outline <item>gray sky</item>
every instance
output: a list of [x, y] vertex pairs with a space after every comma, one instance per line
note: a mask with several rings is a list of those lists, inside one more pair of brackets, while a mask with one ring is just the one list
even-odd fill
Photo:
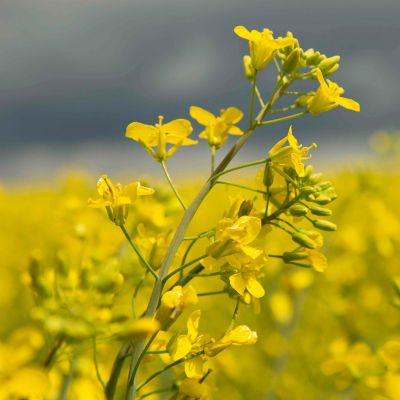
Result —
[[[239, 23], [255, 29], [270, 27], [278, 35], [290, 30], [298, 37], [303, 48], [313, 47], [329, 55], [341, 54], [341, 69], [333, 78], [344, 87], [348, 96], [357, 99], [362, 105], [362, 114], [339, 110], [314, 118], [308, 117], [296, 123], [295, 132], [305, 141], [317, 141], [323, 144], [350, 138], [354, 149], [363, 148], [368, 137], [374, 130], [400, 127], [400, 116], [398, 103], [400, 52], [400, 1], [396, 0], [262, 0], [1, 0], [0, 6], [0, 177], [24, 175], [24, 158], [31, 157], [38, 171], [48, 169], [44, 159], [54, 159], [50, 164], [56, 167], [72, 161], [76, 166], [85, 156], [81, 149], [114, 146], [118, 150], [127, 144], [123, 136], [125, 126], [134, 119], [153, 124], [158, 114], [164, 114], [166, 118], [187, 117], [190, 104], [199, 105], [214, 111], [230, 105], [247, 108], [249, 88], [242, 76], [241, 57], [247, 51], [245, 42], [232, 34], [232, 28]], [[258, 145], [264, 139], [257, 137], [252, 145]], [[273, 140], [283, 135], [278, 132]]]

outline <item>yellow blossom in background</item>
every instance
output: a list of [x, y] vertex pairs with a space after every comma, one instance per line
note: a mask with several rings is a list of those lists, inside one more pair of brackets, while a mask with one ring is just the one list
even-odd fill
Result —
[[[304, 165], [303, 161], [312, 158], [307, 154], [310, 150], [318, 146], [314, 143], [308, 147], [304, 147], [301, 145], [299, 145], [297, 140], [293, 134], [291, 125], [290, 127], [287, 136], [276, 143], [271, 149], [268, 153], [269, 157], [273, 164], [281, 167], [286, 166], [292, 167], [300, 177], [304, 176]], [[288, 144], [285, 146], [286, 142]]]
[[236, 26], [234, 29], [234, 33], [241, 38], [249, 41], [249, 51], [253, 66], [258, 71], [262, 70], [273, 58], [278, 50], [290, 46], [294, 45], [295, 41], [292, 37], [288, 36], [284, 38], [279, 38], [275, 39], [271, 30], [267, 29], [263, 29], [263, 31], [252, 30], [250, 31], [243, 26]]
[[228, 137], [228, 134], [235, 135], [242, 135], [243, 131], [235, 125], [243, 118], [243, 112], [235, 107], [229, 107], [226, 109], [222, 109], [219, 116], [216, 116], [200, 107], [194, 106], [190, 106], [190, 114], [192, 118], [205, 127], [205, 128], [199, 135], [200, 138], [207, 139], [209, 146], [214, 146], [217, 150], [225, 143]]
[[312, 114], [319, 114], [330, 110], [338, 106], [343, 107], [349, 110], [359, 112], [360, 110], [360, 104], [352, 99], [341, 97], [345, 90], [335, 83], [329, 80], [325, 81], [324, 77], [320, 69], [317, 67], [316, 74], [320, 86], [314, 95], [308, 97], [307, 106], [308, 111]]
[[88, 202], [89, 206], [99, 208], [105, 207], [109, 218], [117, 225], [123, 225], [128, 215], [129, 205], [133, 204], [140, 196], [152, 195], [154, 193], [154, 189], [141, 186], [140, 182], [134, 182], [124, 186], [119, 183], [114, 185], [106, 175], [102, 175], [97, 184], [97, 188], [100, 198], [95, 200], [89, 198]]
[[[152, 157], [159, 161], [166, 160], [174, 154], [179, 147], [184, 146], [193, 145], [198, 142], [188, 137], [192, 131], [192, 127], [190, 121], [183, 119], [177, 119], [164, 124], [162, 116], [159, 116], [159, 120], [154, 126], [137, 122], [133, 122], [127, 126], [125, 136], [138, 142], [147, 150]], [[167, 145], [172, 145], [168, 150]]]
[[205, 383], [201, 383], [198, 379], [191, 378], [187, 378], [179, 385], [179, 393], [177, 399], [180, 400], [207, 400], [211, 399], [209, 386]]

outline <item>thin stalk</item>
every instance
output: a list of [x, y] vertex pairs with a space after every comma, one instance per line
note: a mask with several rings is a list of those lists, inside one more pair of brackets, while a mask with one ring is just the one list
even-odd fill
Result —
[[211, 171], [210, 175], [212, 175], [214, 173], [215, 167], [215, 162], [216, 146], [214, 145], [212, 146], [211, 147], [211, 155], [210, 159], [211, 167]]
[[105, 389], [106, 386], [101, 376], [99, 369], [97, 355], [96, 341], [96, 337], [94, 335], [93, 337], [93, 361], [95, 368], [96, 375], [98, 380], [104, 389]]
[[223, 181], [216, 181], [215, 184], [221, 184], [225, 185], [239, 188], [254, 192], [259, 193], [264, 195], [267, 193], [264, 191], [252, 188], [239, 184]]
[[236, 302], [234, 310], [232, 317], [231, 322], [227, 330], [227, 333], [231, 331], [233, 328], [235, 324], [235, 322], [238, 316], [238, 314], [240, 303], [240, 297], [238, 297], [236, 301]]
[[146, 393], [141, 396], [138, 397], [137, 400], [141, 400], [145, 398], [149, 397], [155, 394], [164, 393], [170, 391], [176, 390], [177, 389], [173, 386], [165, 388], [158, 389], [147, 393]]
[[52, 348], [49, 353], [46, 359], [43, 364], [44, 367], [46, 368], [50, 367], [53, 360], [57, 352], [60, 348], [63, 343], [63, 339], [59, 338]]
[[197, 293], [197, 296], [210, 296], [214, 295], [225, 294], [226, 292], [225, 288], [224, 290], [214, 291], [207, 292], [203, 292]]
[[254, 76], [252, 80], [252, 89], [250, 101], [249, 118], [249, 120], [248, 127], [251, 128], [253, 124], [253, 119], [254, 107], [256, 91], [256, 85], [257, 71], [255, 71]]
[[307, 111], [302, 111], [304, 112], [301, 112], [287, 116], [275, 119], [261, 122], [260, 125], [264, 126], [282, 122], [296, 118], [297, 118], [306, 114], [307, 114]]
[[202, 256], [195, 258], [197, 259], [192, 260], [189, 262], [174, 270], [166, 276], [163, 280], [164, 282], [171, 278], [172, 276], [190, 266], [206, 257], [208, 255], [202, 255]]
[[148, 270], [155, 278], [157, 280], [159, 279], [158, 278], [157, 274], [151, 266], [144, 257], [140, 250], [133, 240], [131, 238], [126, 229], [124, 225], [120, 225], [120, 227], [125, 236], [132, 248], [136, 253], [143, 264]]
[[187, 208], [177, 190], [168, 172], [165, 161], [161, 159], [160, 163], [162, 167], [164, 174], [168, 182], [176, 197], [185, 211], [187, 210]]
[[236, 166], [229, 169], [224, 170], [217, 174], [214, 174], [214, 179], [215, 179], [223, 175], [242, 169], [266, 163], [268, 159], [269, 158], [264, 158], [266, 159], [262, 159], [247, 163]]
[[123, 344], [118, 353], [114, 361], [110, 378], [106, 385], [105, 389], [106, 399], [109, 400], [113, 400], [114, 398], [117, 385], [121, 370], [122, 370], [123, 364], [126, 358], [130, 348], [130, 344]]
[[260, 104], [260, 105], [262, 108], [265, 107], [265, 104], [263, 100], [260, 92], [257, 86], [255, 88], [255, 93]]

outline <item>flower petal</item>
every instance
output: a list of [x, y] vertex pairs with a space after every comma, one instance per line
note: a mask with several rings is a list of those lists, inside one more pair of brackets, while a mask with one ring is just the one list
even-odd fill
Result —
[[247, 282], [247, 289], [251, 295], [255, 297], [256, 298], [260, 298], [264, 296], [265, 295], [265, 291], [261, 284], [254, 278], [249, 278], [249, 280]]
[[229, 279], [231, 287], [235, 290], [241, 295], [243, 296], [245, 291], [247, 282], [243, 279], [242, 274], [237, 274], [231, 275]]
[[340, 97], [336, 99], [336, 103], [341, 106], [349, 110], [357, 112], [360, 112], [360, 104], [354, 100], [350, 99], [351, 98]]
[[243, 39], [250, 40], [251, 36], [251, 34], [249, 30], [243, 26], [239, 25], [240, 26], [236, 26], [233, 31], [238, 36]]
[[190, 109], [190, 116], [200, 124], [206, 126], [214, 122], [216, 118], [213, 114], [206, 110], [200, 107], [195, 106], [191, 106]]

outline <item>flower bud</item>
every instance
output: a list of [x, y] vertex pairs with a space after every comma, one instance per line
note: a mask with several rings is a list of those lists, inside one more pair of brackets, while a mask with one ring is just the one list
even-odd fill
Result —
[[314, 220], [313, 223], [314, 227], [322, 230], [329, 231], [336, 231], [337, 229], [337, 228], [336, 224], [326, 220]]
[[332, 202], [332, 198], [326, 194], [320, 193], [315, 196], [315, 197], [312, 201], [320, 205], [324, 205], [328, 204]]
[[272, 185], [274, 178], [274, 172], [272, 166], [272, 162], [268, 161], [265, 167], [264, 172], [263, 178], [263, 182], [266, 187], [270, 187]]
[[285, 263], [289, 263], [295, 261], [302, 260], [308, 257], [306, 252], [293, 251], [295, 252], [285, 252], [282, 254], [282, 258]]
[[313, 249], [317, 248], [317, 245], [306, 233], [298, 231], [295, 231], [292, 235], [292, 240], [297, 243], [304, 247], [311, 249]]
[[302, 52], [300, 48], [295, 48], [288, 56], [282, 66], [282, 71], [289, 74], [294, 72], [298, 69], [300, 65], [299, 64]]
[[316, 192], [316, 189], [314, 187], [310, 186], [305, 186], [300, 189], [300, 192], [303, 197], [304, 196], [310, 195]]
[[338, 63], [340, 60], [340, 56], [334, 56], [325, 59], [318, 64], [318, 67], [325, 76], [326, 72], [327, 71], [328, 71], [333, 67], [338, 64]]
[[310, 183], [315, 184], [319, 183], [321, 180], [323, 176], [323, 174], [321, 173], [315, 173], [317, 174], [312, 174], [310, 177]]
[[308, 210], [304, 205], [300, 204], [296, 204], [292, 206], [288, 210], [290, 214], [294, 216], [303, 216], [307, 214]]
[[332, 187], [332, 183], [329, 181], [325, 181], [318, 183], [318, 185], [317, 186], [320, 191], [323, 191], [327, 189]]
[[241, 203], [238, 213], [238, 217], [240, 217], [249, 215], [253, 207], [253, 201], [250, 200], [246, 200]]
[[318, 206], [310, 206], [309, 208], [311, 212], [313, 215], [322, 216], [330, 216], [332, 215], [332, 211], [330, 209]]
[[339, 64], [336, 64], [333, 66], [328, 70], [324, 72], [324, 76], [326, 77], [332, 74], [338, 70], [340, 66]]
[[304, 53], [306, 57], [306, 62], [308, 66], [314, 65], [318, 65], [324, 58], [324, 56], [319, 53], [321, 52], [317, 51], [316, 52], [312, 49], [309, 49]]
[[245, 55], [244, 57], [243, 55], [243, 68], [245, 77], [249, 80], [253, 80], [255, 75], [255, 71], [254, 67], [252, 63], [251, 57], [249, 55]]
[[299, 97], [295, 100], [295, 106], [298, 108], [303, 108], [307, 106], [311, 96], [309, 95], [303, 95]]

